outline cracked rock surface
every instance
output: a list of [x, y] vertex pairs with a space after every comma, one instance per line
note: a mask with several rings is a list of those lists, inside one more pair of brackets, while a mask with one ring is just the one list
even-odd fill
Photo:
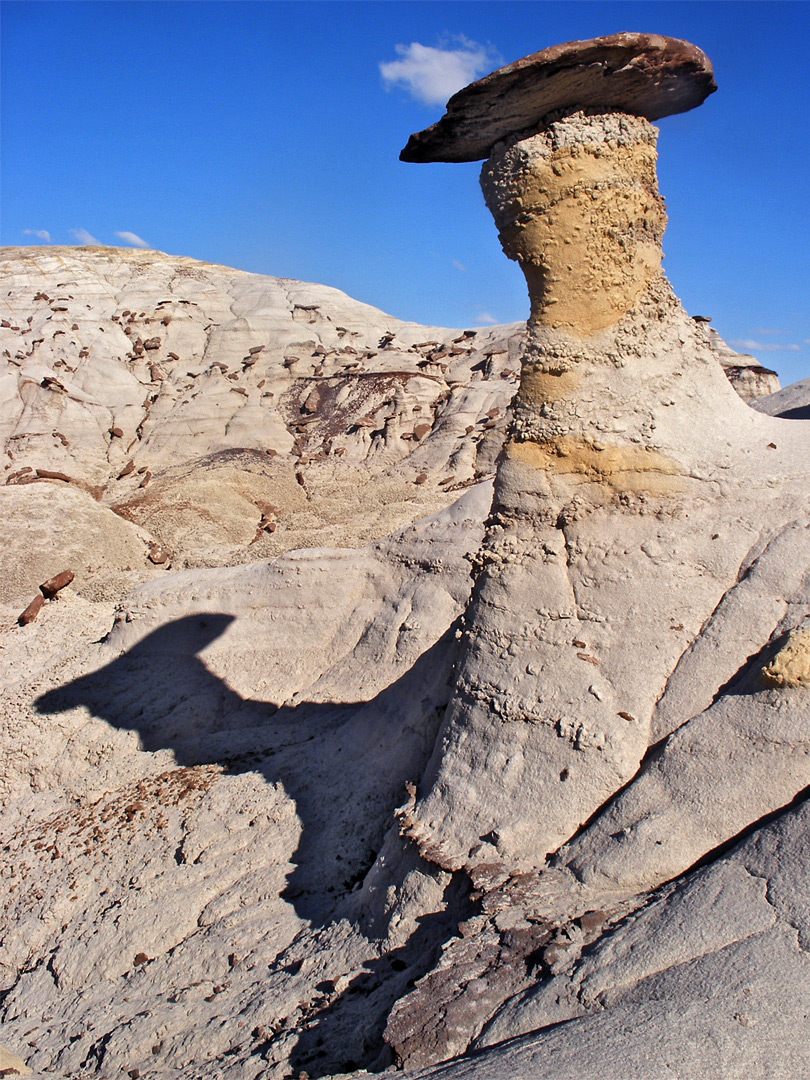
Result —
[[810, 835], [810, 806], [805, 802], [758, 829], [725, 855], [648, 898], [644, 904], [561, 973], [513, 998], [483, 1032], [475, 1046], [493, 1048], [469, 1060], [419, 1072], [418, 1077], [446, 1076], [450, 1080], [480, 1080], [514, 1074], [549, 1080], [583, 1074], [607, 1080], [620, 1076], [640, 1080], [662, 1077], [795, 1077], [807, 1072], [810, 1029], [806, 1006], [810, 983], [806, 894]]

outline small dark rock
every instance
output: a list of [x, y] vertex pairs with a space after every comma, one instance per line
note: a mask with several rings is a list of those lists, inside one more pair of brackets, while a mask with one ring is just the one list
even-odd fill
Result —
[[74, 579], [75, 575], [71, 570], [66, 570], [38, 586], [42, 594], [46, 599], [51, 599], [56, 596], [59, 591], [71, 583]]
[[41, 594], [36, 596], [26, 608], [18, 617], [18, 624], [23, 626], [35, 621], [39, 613], [45, 602], [45, 598]]
[[158, 543], [151, 543], [147, 557], [149, 561], [156, 565], [163, 565], [170, 559], [170, 552]]

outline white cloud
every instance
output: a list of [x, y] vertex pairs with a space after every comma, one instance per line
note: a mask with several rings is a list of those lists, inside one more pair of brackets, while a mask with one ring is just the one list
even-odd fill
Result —
[[33, 236], [47, 243], [51, 243], [51, 238], [50, 234], [47, 230], [25, 229], [22, 234]]
[[754, 328], [751, 332], [758, 335], [776, 335], [785, 333], [785, 331], [780, 329], [772, 329], [768, 328], [758, 327], [759, 328]]
[[443, 104], [456, 92], [497, 65], [498, 59], [490, 46], [484, 46], [461, 36], [453, 39], [459, 43], [457, 48], [437, 48], [413, 42], [409, 45], [397, 44], [394, 49], [401, 59], [378, 64], [386, 88], [401, 86], [416, 100], [429, 105]]
[[485, 311], [478, 313], [472, 321], [477, 324], [494, 325], [498, 325], [498, 320], [488, 312]]
[[94, 237], [84, 228], [77, 228], [68, 230], [71, 235], [75, 238], [79, 245], [86, 246], [100, 246], [98, 240]]
[[750, 339], [736, 339], [729, 342], [735, 348], [756, 352], [757, 351], [801, 351], [801, 346], [797, 344], [787, 344], [763, 343]]
[[467, 267], [459, 261], [455, 259], [452, 259], [452, 264], [457, 270], [462, 271], [466, 273]]
[[126, 245], [146, 249], [150, 248], [150, 244], [132, 232], [128, 231], [118, 231], [114, 234], [120, 239], [123, 240]]

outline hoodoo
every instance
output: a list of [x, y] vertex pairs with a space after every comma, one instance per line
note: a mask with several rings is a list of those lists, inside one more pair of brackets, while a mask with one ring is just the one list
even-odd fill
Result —
[[[509, 909], [509, 933], [523, 930], [537, 946], [539, 926], [556, 927], [589, 909], [603, 908], [682, 873], [721, 841], [792, 799], [810, 780], [810, 770], [788, 751], [773, 775], [774, 758], [752, 734], [794, 707], [760, 682], [756, 654], [775, 646], [802, 618], [802, 572], [784, 572], [808, 537], [796, 459], [782, 427], [777, 440], [732, 391], [697, 324], [685, 314], [661, 267], [665, 212], [656, 177], [656, 117], [693, 108], [716, 89], [707, 57], [689, 43], [649, 35], [621, 34], [552, 48], [511, 65], [457, 93], [440, 123], [412, 137], [401, 156], [407, 161], [459, 161], [486, 157], [480, 180], [506, 254], [519, 262], [528, 283], [531, 311], [512, 428], [499, 463], [493, 505], [465, 627], [454, 692], [431, 762], [403, 817], [405, 830], [432, 862], [470, 874], [491, 914]], [[418, 1065], [428, 1016], [439, 1014], [436, 979], [398, 1004], [387, 1031], [401, 1059]], [[724, 759], [722, 782], [702, 746], [709, 723]], [[441, 967], [463, 966], [471, 946], [463, 941], [447, 952]], [[730, 680], [748, 678], [755, 689], [725, 694]], [[763, 521], [763, 489], [779, 490]], [[493, 942], [503, 944], [502, 913], [492, 925]], [[735, 787], [735, 798], [719, 797], [717, 783]], [[448, 1035], [446, 1055], [460, 1048]]]
[[[715, 364], [700, 363], [684, 345], [698, 340], [660, 268], [666, 217], [656, 178], [656, 130], [647, 118], [693, 107], [714, 89], [710, 62], [689, 44], [649, 35], [622, 34], [548, 49], [489, 76], [456, 95], [443, 121], [410, 141], [403, 156], [453, 160], [460, 143], [472, 154], [470, 130], [487, 114], [487, 135], [475, 141], [475, 154], [489, 153], [480, 179], [506, 254], [520, 263], [529, 287], [531, 314], [511, 437], [501, 460], [482, 576], [466, 630], [469, 642], [447, 731], [413, 818], [412, 835], [443, 852], [449, 868], [501, 861], [513, 866], [538, 866], [634, 774], [648, 744], [652, 712], [688, 631], [670, 631], [670, 625], [693, 626], [716, 601], [716, 583], [696, 569], [694, 515], [706, 509], [708, 453], [718, 395], [731, 406], [732, 392]], [[677, 576], [662, 570], [659, 535], [664, 521], [678, 523]], [[704, 412], [701, 464], [691, 459], [697, 415]], [[638, 665], [639, 641], [654, 642], [654, 660]]]

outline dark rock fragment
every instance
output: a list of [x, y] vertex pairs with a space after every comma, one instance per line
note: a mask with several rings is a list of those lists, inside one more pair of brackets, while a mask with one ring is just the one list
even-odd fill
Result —
[[157, 542], [153, 542], [150, 547], [147, 557], [149, 561], [156, 565], [163, 565], [170, 559], [170, 553], [167, 549]]
[[26, 625], [34, 621], [37, 617], [41, 609], [45, 603], [45, 599], [41, 594], [37, 594], [23, 612], [18, 617], [18, 624], [22, 626]]
[[57, 593], [72, 582], [75, 576], [71, 570], [65, 570], [39, 586], [40, 591], [45, 599], [51, 599], [55, 597]]
[[43, 469], [36, 469], [36, 474], [39, 479], [48, 479], [59, 480], [66, 483], [70, 483], [73, 479], [65, 473]]

